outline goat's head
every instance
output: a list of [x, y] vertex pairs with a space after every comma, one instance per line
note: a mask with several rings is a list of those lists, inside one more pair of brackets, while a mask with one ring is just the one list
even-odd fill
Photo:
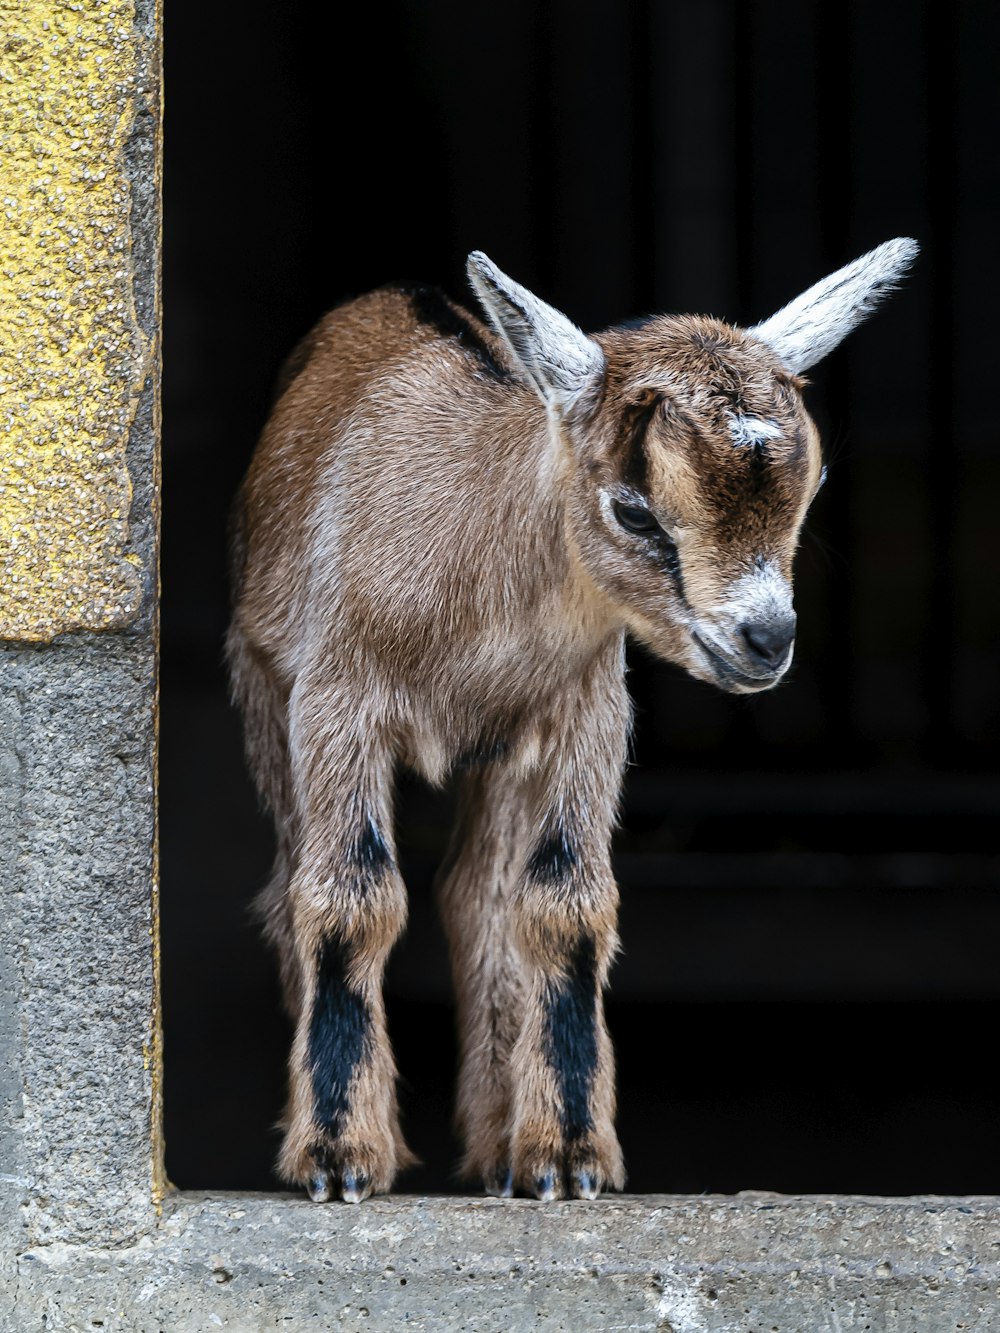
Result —
[[469, 257], [469, 276], [492, 324], [509, 348], [515, 369], [543, 400], [566, 454], [567, 540], [597, 590], [613, 603], [626, 626], [657, 653], [731, 692], [756, 692], [776, 684], [791, 663], [795, 630], [791, 585], [793, 558], [805, 513], [823, 478], [818, 433], [803, 404], [801, 373], [829, 353], [874, 307], [917, 254], [914, 241], [899, 238], [881, 246], [817, 284], [765, 322], [748, 331], [702, 317], [657, 317], [587, 337], [562, 314], [504, 275], [479, 251]]

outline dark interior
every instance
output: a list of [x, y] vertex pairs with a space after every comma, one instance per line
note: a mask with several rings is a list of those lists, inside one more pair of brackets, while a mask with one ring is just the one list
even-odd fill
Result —
[[[395, 279], [424, 279], [465, 300], [464, 256], [475, 247], [590, 330], [648, 311], [698, 311], [753, 324], [829, 271], [895, 234], [918, 237], [924, 252], [903, 290], [812, 374], [808, 402], [823, 432], [830, 476], [811, 513], [797, 568], [798, 658], [788, 684], [754, 699], [729, 697], [635, 651], [630, 681], [636, 704], [635, 750], [616, 847], [624, 952], [613, 973], [609, 1014], [619, 1058], [619, 1125], [633, 1191], [1000, 1193], [990, 1074], [1000, 1002], [1000, 865], [995, 848], [1000, 661], [1000, 453], [990, 383], [1000, 356], [998, 325], [997, 5], [910, 0], [822, 2], [509, 0], [503, 7], [393, 0], [349, 12], [280, 5], [167, 5], [162, 751], [163, 958], [167, 1172], [182, 1188], [278, 1188], [273, 1174], [288, 1036], [273, 964], [248, 911], [268, 869], [272, 839], [243, 766], [239, 721], [228, 706], [220, 645], [227, 617], [225, 515], [263, 425], [278, 364], [317, 317], [342, 299]], [[410, 928], [393, 961], [387, 994], [407, 1133], [424, 1164], [401, 1180], [403, 1190], [454, 1191], [457, 1150], [449, 1131], [455, 1055], [447, 962], [429, 885], [447, 835], [449, 796], [401, 779], [398, 836], [412, 899]]]

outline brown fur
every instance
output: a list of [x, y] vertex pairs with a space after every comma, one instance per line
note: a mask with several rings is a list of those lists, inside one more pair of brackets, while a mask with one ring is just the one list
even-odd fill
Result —
[[[693, 622], [719, 624], [732, 589], [767, 562], [789, 579], [798, 531], [820, 473], [818, 440], [795, 379], [760, 341], [711, 319], [665, 318], [599, 335], [604, 376], [560, 416], [546, 411], [505, 346], [473, 316], [445, 302], [435, 323], [411, 294], [387, 288], [344, 306], [323, 320], [293, 362], [242, 489], [234, 548], [236, 595], [228, 648], [234, 695], [244, 713], [250, 764], [278, 828], [279, 854], [261, 909], [280, 956], [287, 1003], [297, 1022], [281, 1173], [321, 1197], [385, 1190], [410, 1157], [400, 1134], [381, 994], [383, 966], [405, 920], [405, 896], [392, 853], [391, 794], [394, 769], [406, 763], [437, 784], [463, 762], [461, 813], [440, 888], [458, 995], [462, 1063], [457, 1106], [468, 1168], [500, 1194], [514, 1186], [546, 1198], [622, 1186], [625, 1171], [614, 1129], [614, 1073], [600, 995], [616, 948], [616, 893], [608, 851], [630, 724], [622, 648], [626, 630], [705, 680], [717, 677], [690, 635]], [[318, 1123], [324, 1077], [311, 1047], [324, 1014], [365, 1034], [333, 1122]], [[640, 493], [676, 538], [684, 592], [655, 548], [609, 519], [607, 495]], [[727, 424], [735, 411], [774, 421], [781, 436], [759, 450], [735, 446]], [[318, 958], [332, 939], [348, 961], [318, 1001]], [[734, 655], [743, 652], [734, 613], [725, 612]], [[578, 1070], [572, 1062], [576, 1023], [587, 1059]], [[764, 677], [728, 688], [764, 688]]]

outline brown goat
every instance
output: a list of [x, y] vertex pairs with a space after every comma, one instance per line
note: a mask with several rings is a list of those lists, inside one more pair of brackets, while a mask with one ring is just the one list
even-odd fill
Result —
[[741, 694], [771, 688], [787, 669], [793, 652], [792, 562], [803, 517], [822, 479], [818, 434], [802, 402], [799, 374], [831, 350], [889, 289], [917, 252], [914, 242], [896, 239], [861, 257], [750, 331], [700, 317], [655, 317], [590, 337], [475, 252], [468, 271], [494, 331], [431, 288], [384, 288], [328, 314], [294, 355], [240, 495], [234, 526], [235, 609], [227, 645], [234, 695], [243, 712], [250, 765], [277, 827], [278, 857], [260, 906], [280, 955], [285, 998], [296, 1023], [280, 1173], [319, 1200], [384, 1192], [411, 1158], [401, 1135], [381, 988], [386, 959], [405, 922], [406, 901], [394, 854], [391, 796], [395, 767], [404, 763], [436, 785], [461, 770], [460, 817], [439, 883], [459, 1003], [462, 1066], [457, 1107], [467, 1167], [492, 1194], [590, 1197], [625, 1180], [616, 1132], [613, 1060], [601, 995], [616, 947], [617, 892], [608, 854], [631, 718], [623, 667], [627, 632], [699, 678]]

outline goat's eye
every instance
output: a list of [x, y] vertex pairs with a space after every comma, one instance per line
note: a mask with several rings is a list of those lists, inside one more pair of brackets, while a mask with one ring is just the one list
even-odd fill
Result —
[[660, 525], [650, 510], [644, 507], [615, 502], [613, 507], [616, 518], [623, 527], [631, 532], [648, 534], [662, 532]]

